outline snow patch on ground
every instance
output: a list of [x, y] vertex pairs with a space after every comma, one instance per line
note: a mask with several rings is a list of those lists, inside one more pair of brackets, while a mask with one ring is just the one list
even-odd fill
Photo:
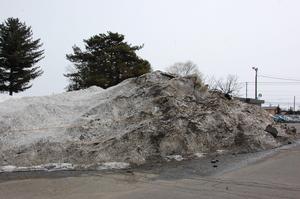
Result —
[[27, 167], [21, 166], [8, 165], [0, 167], [0, 173], [9, 172], [31, 171], [50, 171], [48, 172], [55, 171], [69, 170], [80, 169], [88, 169], [105, 170], [118, 169], [122, 169], [129, 168], [130, 164], [129, 163], [121, 162], [107, 162], [103, 163], [97, 164], [97, 166], [93, 165], [76, 165], [69, 163], [52, 163], [40, 165], [30, 166]]
[[166, 160], [169, 161], [173, 160], [180, 161], [184, 160], [184, 158], [180, 155], [168, 155], [170, 156], [166, 156]]
[[199, 153], [195, 153], [194, 155], [199, 158], [205, 157], [206, 153], [202, 153], [198, 152]]
[[50, 163], [48, 164], [31, 166], [27, 167], [10, 165], [2, 166], [0, 168], [0, 172], [9, 172], [26, 171], [50, 171], [67, 170], [71, 170], [75, 168], [75, 165], [68, 163]]
[[220, 149], [216, 151], [218, 152], [217, 153], [219, 154], [223, 154], [227, 151], [226, 150]]
[[121, 162], [108, 162], [100, 164], [97, 168], [97, 170], [102, 170], [117, 169], [122, 169], [129, 168], [130, 164], [129, 163]]
[[8, 166], [4, 166], [0, 167], [0, 171], [3, 172], [12, 172], [17, 170], [17, 167], [12, 165], [6, 165]]

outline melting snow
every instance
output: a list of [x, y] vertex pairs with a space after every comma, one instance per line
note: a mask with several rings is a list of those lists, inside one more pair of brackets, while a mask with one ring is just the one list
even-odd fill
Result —
[[108, 162], [100, 164], [97, 168], [99, 170], [114, 169], [124, 169], [129, 167], [130, 165], [129, 163], [121, 162]]
[[202, 153], [198, 152], [199, 153], [195, 153], [194, 155], [199, 158], [203, 157], [207, 154], [206, 153]]
[[170, 160], [172, 160], [181, 161], [185, 159], [180, 155], [170, 155], [165, 157], [167, 158], [165, 159]]

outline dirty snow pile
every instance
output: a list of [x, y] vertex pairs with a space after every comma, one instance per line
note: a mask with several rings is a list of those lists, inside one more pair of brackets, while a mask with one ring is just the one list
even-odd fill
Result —
[[182, 78], [158, 71], [138, 77], [126, 80], [115, 86], [105, 90], [98, 87], [93, 87], [83, 90], [41, 97], [25, 97], [18, 99], [11, 99], [0, 102], [0, 166], [7, 169], [16, 168], [40, 168], [36, 165], [63, 164], [65, 166], [75, 168], [71, 165], [82, 168], [88, 165], [97, 165], [101, 168], [125, 167], [129, 164], [142, 164], [152, 160], [181, 159], [218, 151], [247, 152], [276, 147], [295, 139], [296, 133], [287, 129], [270, 127], [271, 133], [266, 131], [266, 127], [273, 124], [267, 113], [257, 106], [245, 104], [236, 100], [229, 100], [217, 92], [209, 92], [203, 84], [194, 76]]
[[20, 96], [10, 96], [2, 94], [0, 94], [0, 103], [4, 101], [16, 98], [20, 98]]

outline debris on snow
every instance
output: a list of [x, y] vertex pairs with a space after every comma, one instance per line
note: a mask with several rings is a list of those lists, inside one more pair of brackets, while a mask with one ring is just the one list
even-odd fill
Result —
[[278, 132], [276, 128], [275, 128], [270, 125], [268, 125], [265, 130], [265, 131], [269, 133], [275, 138], [278, 136]]
[[[47, 166], [51, 169], [62, 167], [68, 169], [73, 166], [84, 168], [88, 165], [98, 165], [98, 169], [107, 168], [121, 168], [126, 167], [130, 164], [140, 165], [157, 158], [164, 160], [171, 157], [178, 160], [195, 155], [202, 157], [198, 152], [206, 153], [217, 152], [222, 153], [221, 149], [227, 152], [250, 152], [277, 147], [295, 139], [298, 134], [274, 124], [268, 113], [257, 106], [244, 103], [234, 99], [228, 101], [222, 93], [208, 91], [193, 77], [177, 77], [158, 71], [126, 80], [116, 86], [105, 89], [93, 86], [88, 89], [41, 97], [25, 97], [18, 99], [11, 99], [0, 102], [0, 163], [1, 169], [7, 171], [19, 168], [34, 168], [34, 165], [46, 165], [55, 162], [66, 162], [71, 165]], [[277, 138], [264, 130], [269, 125], [277, 129], [278, 133]]]

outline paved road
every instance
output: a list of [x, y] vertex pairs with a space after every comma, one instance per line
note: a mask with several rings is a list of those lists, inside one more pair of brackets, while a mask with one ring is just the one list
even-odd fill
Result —
[[249, 166], [214, 177], [198, 177], [186, 179], [165, 180], [156, 178], [154, 174], [138, 173], [109, 174], [89, 175], [77, 177], [57, 178], [43, 178], [19, 180], [14, 180], [0, 183], [0, 199], [80, 199], [85, 198], [92, 199], [107, 198], [111, 199], [120, 198], [126, 199], [149, 198], [170, 198], [174, 199], [191, 198], [226, 198], [230, 199], [241, 198], [300, 198], [300, 146], [295, 147], [281, 150], [276, 154]]

